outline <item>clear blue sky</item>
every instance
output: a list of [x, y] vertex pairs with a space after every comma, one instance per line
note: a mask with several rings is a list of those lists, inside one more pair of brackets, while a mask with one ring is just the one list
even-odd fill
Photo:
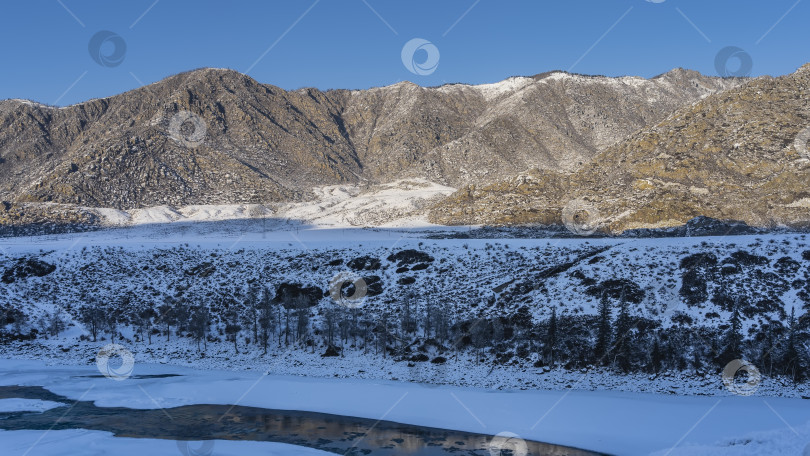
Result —
[[[25, 98], [51, 104], [65, 105], [120, 93], [182, 71], [203, 67], [225, 67], [245, 72], [259, 81], [290, 89], [303, 87], [334, 88], [365, 88], [409, 80], [422, 85], [439, 85], [446, 82], [484, 83], [497, 81], [512, 75], [531, 75], [555, 69], [591, 74], [653, 76], [680, 66], [715, 75], [715, 56], [726, 46], [738, 46], [751, 56], [752, 75], [789, 73], [810, 60], [810, 0], [500, 0], [318, 0], [261, 1], [151, 0], [25, 0], [0, 3], [0, 60], [2, 67], [0, 98]], [[415, 75], [403, 63], [401, 53], [406, 43], [415, 38], [427, 39], [439, 52], [439, 65]], [[127, 51], [117, 65], [104, 66], [93, 60], [87, 46], [99, 31], [109, 31], [121, 38], [103, 40], [97, 56], [111, 56], [123, 40]], [[423, 46], [415, 54], [415, 62], [421, 63], [433, 48]]]

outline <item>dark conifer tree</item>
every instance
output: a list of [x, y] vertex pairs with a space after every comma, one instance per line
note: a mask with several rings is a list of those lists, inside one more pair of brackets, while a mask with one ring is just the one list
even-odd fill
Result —
[[628, 311], [627, 304], [623, 290], [620, 302], [620, 308], [618, 316], [616, 320], [615, 329], [615, 344], [614, 351], [616, 358], [616, 362], [617, 366], [622, 372], [626, 373], [631, 370], [631, 351], [632, 347], [631, 334], [632, 330], [631, 321]]
[[603, 292], [599, 303], [596, 342], [594, 348], [594, 364], [607, 364], [611, 340], [611, 313], [610, 302], [605, 292]]
[[797, 325], [795, 315], [795, 308], [793, 308], [788, 322], [788, 335], [786, 343], [786, 347], [780, 363], [782, 367], [783, 372], [795, 383], [801, 382], [805, 377], [803, 361], [800, 353], [797, 347]]
[[555, 351], [557, 343], [557, 325], [558, 327], [556, 307], [552, 307], [552, 313], [549, 322], [548, 330], [546, 335], [545, 344], [546, 359], [548, 360], [548, 364], [553, 365], [555, 362]]
[[733, 360], [742, 358], [742, 343], [743, 339], [742, 330], [742, 321], [741, 312], [742, 300], [738, 298], [734, 300], [730, 322], [730, 326], [725, 337], [725, 348], [722, 353], [720, 362], [724, 365]]
[[259, 324], [261, 331], [260, 338], [263, 349], [263, 353], [267, 355], [268, 349], [268, 342], [271, 336], [271, 333], [275, 331], [276, 320], [274, 311], [273, 310], [273, 304], [270, 292], [266, 287], [262, 287], [262, 291], [261, 296], [258, 302], [259, 313], [258, 318]]
[[663, 364], [664, 355], [660, 345], [659, 339], [656, 334], [650, 356], [650, 362], [648, 366], [648, 370], [653, 373], [657, 373], [661, 371]]

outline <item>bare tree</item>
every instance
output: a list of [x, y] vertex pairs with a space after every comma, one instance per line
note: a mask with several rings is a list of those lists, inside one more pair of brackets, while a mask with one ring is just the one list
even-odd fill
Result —
[[223, 307], [227, 309], [224, 315], [224, 320], [225, 326], [224, 330], [228, 341], [232, 341], [234, 344], [235, 353], [239, 354], [238, 347], [238, 336], [242, 329], [242, 328], [239, 324], [240, 319], [237, 310], [231, 304], [234, 302], [229, 298], [225, 298], [225, 304]]
[[329, 304], [324, 311], [323, 324], [323, 332], [324, 332], [327, 344], [330, 346], [334, 345], [334, 338], [336, 330], [337, 324], [338, 314], [335, 304]]
[[54, 337], [58, 336], [60, 333], [66, 329], [66, 323], [60, 314], [60, 312], [58, 309], [51, 312], [46, 315], [43, 327], [44, 326], [49, 336]]
[[80, 320], [91, 333], [94, 342], [97, 342], [97, 336], [103, 324], [104, 315], [102, 311], [99, 307], [95, 298], [89, 298], [87, 301], [87, 305], [80, 310], [79, 317]]
[[192, 310], [189, 325], [190, 332], [193, 338], [197, 343], [198, 353], [200, 350], [200, 342], [203, 341], [205, 350], [207, 350], [207, 337], [210, 326], [210, 314], [208, 308], [202, 305], [196, 307]]
[[309, 316], [309, 301], [304, 295], [300, 295], [292, 298], [292, 305], [295, 310], [296, 324], [296, 341], [300, 341], [302, 339], [308, 334]]
[[430, 338], [434, 331], [435, 307], [434, 303], [431, 297], [427, 297], [425, 301], [425, 305], [423, 323], [423, 334], [426, 339]]
[[483, 349], [490, 345], [492, 341], [491, 326], [485, 319], [477, 319], [470, 325], [469, 334], [472, 345], [477, 349], [476, 356], [476, 363], [479, 363], [483, 353]]
[[171, 327], [176, 324], [177, 318], [177, 311], [176, 313], [177, 302], [170, 296], [165, 296], [163, 304], [158, 309], [159, 314], [158, 319], [165, 327], [167, 342], [170, 342]]
[[147, 305], [138, 312], [136, 316], [136, 326], [141, 337], [141, 340], [144, 340], [144, 334], [145, 334], [149, 344], [151, 345], [151, 338], [154, 320], [157, 316], [157, 314], [151, 305]]
[[417, 329], [417, 323], [413, 316], [413, 293], [408, 293], [403, 297], [402, 304], [402, 311], [400, 317], [400, 326], [404, 334], [413, 334]]

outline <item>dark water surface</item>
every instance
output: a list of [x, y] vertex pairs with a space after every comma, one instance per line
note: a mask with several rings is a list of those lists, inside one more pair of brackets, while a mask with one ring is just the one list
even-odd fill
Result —
[[[37, 386], [0, 386], [0, 398], [18, 398], [48, 400], [68, 404], [41, 413], [27, 412], [0, 413], [0, 429], [9, 430], [85, 429], [111, 432], [119, 437], [152, 438], [195, 441], [215, 439], [281, 442], [346, 455], [402, 455], [425, 456], [452, 455], [513, 455], [505, 448], [500, 454], [496, 448], [490, 451], [492, 436], [383, 421], [312, 412], [277, 410], [243, 406], [201, 404], [154, 410], [144, 410], [121, 407], [98, 407], [89, 401], [74, 401]], [[526, 440], [529, 456], [582, 456], [599, 454], [587, 451]]]

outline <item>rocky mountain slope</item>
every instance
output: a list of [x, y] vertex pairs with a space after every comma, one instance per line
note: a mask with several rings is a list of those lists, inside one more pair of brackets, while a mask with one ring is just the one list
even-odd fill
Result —
[[204, 69], [181, 74], [120, 95], [60, 108], [19, 100], [0, 101], [0, 200], [16, 203], [49, 202], [124, 209], [166, 205], [257, 203], [313, 199], [312, 187], [333, 184], [383, 184], [403, 178], [421, 178], [450, 187], [493, 181], [531, 168], [575, 170], [602, 149], [625, 138], [642, 127], [659, 122], [677, 108], [736, 85], [739, 81], [707, 77], [687, 70], [676, 70], [652, 79], [588, 77], [557, 72], [481, 86], [457, 84], [428, 89], [406, 82], [386, 87], [358, 91], [305, 89], [286, 91], [230, 70]]
[[740, 87], [710, 96], [695, 104], [682, 108], [659, 124], [635, 134], [629, 139], [608, 148], [579, 170], [567, 173], [544, 170], [536, 170], [489, 185], [467, 187], [435, 206], [431, 214], [432, 221], [445, 224], [464, 224], [468, 223], [501, 224], [530, 223], [571, 225], [575, 231], [589, 232], [598, 229], [612, 233], [634, 228], [649, 228], [681, 225], [695, 216], [740, 220], [754, 226], [806, 226], [810, 221], [810, 157], [807, 140], [810, 124], [810, 68], [809, 64], [793, 74], [777, 78], [764, 77], [749, 81]]

